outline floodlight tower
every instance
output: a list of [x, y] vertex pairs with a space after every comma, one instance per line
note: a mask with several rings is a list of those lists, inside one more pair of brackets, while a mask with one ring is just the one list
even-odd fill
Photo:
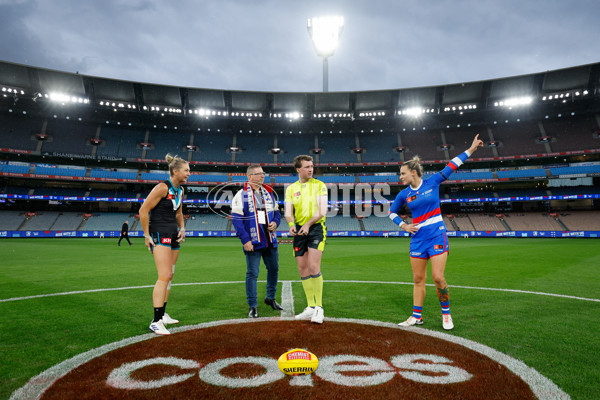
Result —
[[309, 18], [308, 21], [307, 28], [318, 55], [323, 57], [323, 92], [328, 92], [328, 57], [332, 56], [337, 48], [342, 31], [343, 31], [344, 21], [343, 17], [334, 16], [332, 17], [323, 17]]

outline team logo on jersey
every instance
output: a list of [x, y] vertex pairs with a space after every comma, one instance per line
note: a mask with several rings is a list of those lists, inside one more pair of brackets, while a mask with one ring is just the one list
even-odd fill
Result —
[[412, 196], [408, 198], [407, 199], [407, 203], [409, 203], [415, 200], [416, 200], [417, 196], [415, 195]]
[[434, 249], [437, 250], [441, 250], [445, 247], [442, 245], [434, 245]]
[[294, 197], [299, 197], [301, 194], [301, 192], [299, 191], [294, 193]]
[[172, 200], [176, 198], [176, 195], [171, 193], [170, 192], [167, 196], [168, 201], [169, 200]]
[[161, 240], [161, 244], [169, 244], [170, 246], [171, 242], [171, 238], [162, 238]]

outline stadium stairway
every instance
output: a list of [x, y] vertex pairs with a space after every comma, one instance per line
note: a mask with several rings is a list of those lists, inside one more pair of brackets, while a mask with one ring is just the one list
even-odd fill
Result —
[[50, 226], [49, 230], [52, 230], [52, 228], [56, 223], [58, 219], [59, 219], [62, 214], [63, 213], [57, 213], [56, 217]]
[[82, 231], [87, 221], [87, 219], [83, 218], [82, 219], [82, 220], [80, 224], [79, 225], [76, 230], [78, 231]]
[[504, 218], [500, 219], [499, 219], [502, 224], [506, 229], [507, 231], [511, 231], [513, 230], [508, 224], [505, 220]]
[[571, 230], [559, 219], [561, 218], [558, 217], [555, 219], [558, 224], [563, 228], [563, 230], [567, 231]]
[[366, 231], [366, 229], [364, 223], [362, 219], [360, 219], [358, 220], [360, 227], [361, 231]]

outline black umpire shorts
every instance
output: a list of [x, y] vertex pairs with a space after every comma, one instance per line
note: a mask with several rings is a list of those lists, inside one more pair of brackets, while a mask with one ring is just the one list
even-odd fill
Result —
[[[303, 256], [309, 247], [311, 248], [323, 251], [324, 249], [326, 238], [326, 226], [322, 223], [316, 223], [310, 227], [307, 235], [298, 235], [294, 236], [293, 240], [294, 252], [295, 257]], [[301, 228], [301, 226], [297, 226], [297, 233]]]

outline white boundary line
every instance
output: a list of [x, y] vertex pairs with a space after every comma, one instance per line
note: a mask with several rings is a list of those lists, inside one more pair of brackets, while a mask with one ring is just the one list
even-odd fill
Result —
[[292, 281], [282, 281], [282, 289], [281, 293], [282, 299], [282, 306], [284, 309], [281, 313], [281, 319], [293, 319], [295, 315], [294, 306], [294, 299], [292, 289]]
[[[144, 286], [133, 286], [117, 288], [111, 288], [95, 289], [45, 294], [29, 296], [0, 299], [0, 303], [33, 299], [39, 298], [80, 294], [112, 291], [151, 288], [155, 285], [146, 285]], [[600, 299], [588, 298], [566, 295], [542, 292], [513, 289], [493, 288], [451, 285], [450, 288], [461, 289], [496, 291], [539, 295], [600, 303]], [[348, 280], [326, 280], [325, 283], [345, 283], [368, 284], [410, 285], [414, 284], [410, 282], [368, 281]], [[223, 281], [221, 282], [208, 282], [176, 283], [172, 286], [210, 285], [225, 284], [242, 284], [246, 281]], [[291, 288], [291, 283], [301, 281], [282, 281], [282, 283], [289, 283]], [[425, 286], [434, 286], [432, 283]], [[257, 282], [265, 282], [267, 281], [261, 280]], [[283, 295], [283, 287], [282, 289], [282, 297]]]
[[[535, 370], [522, 362], [485, 345], [466, 339], [441, 332], [427, 330], [423, 328], [406, 327], [400, 327], [395, 324], [370, 320], [362, 320], [328, 317], [325, 321], [352, 323], [409, 331], [413, 333], [437, 338], [457, 344], [479, 353], [495, 361], [504, 366], [521, 378], [531, 389], [536, 396], [541, 399], [570, 399], [569, 395], [562, 391], [558, 386]], [[51, 385], [74, 369], [96, 358], [116, 349], [147, 340], [157, 339], [157, 335], [149, 333], [108, 344], [86, 352], [64, 361], [44, 371], [31, 379], [24, 386], [12, 393], [10, 400], [21, 400], [38, 399]], [[258, 323], [266, 321], [281, 320], [274, 317], [272, 318], [250, 319], [240, 319], [216, 321], [170, 329], [174, 333], [223, 325], [243, 323]]]

